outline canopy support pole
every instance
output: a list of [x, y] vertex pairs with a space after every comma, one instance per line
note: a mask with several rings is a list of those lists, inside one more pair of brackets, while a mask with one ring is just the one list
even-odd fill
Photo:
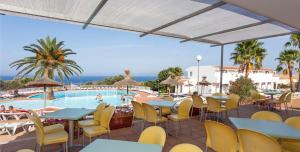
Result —
[[224, 45], [221, 45], [221, 61], [220, 65], [221, 63], [220, 68], [220, 91], [219, 91], [222, 95], [222, 91], [223, 87], [222, 89], [223, 77], [223, 59], [224, 49]]
[[108, 0], [101, 0], [100, 2], [95, 9], [88, 19], [84, 24], [83, 29], [85, 29], [90, 23], [93, 19], [103, 7]]

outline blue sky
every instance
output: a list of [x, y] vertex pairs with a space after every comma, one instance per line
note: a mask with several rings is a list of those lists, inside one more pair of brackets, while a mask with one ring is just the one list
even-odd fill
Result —
[[[171, 66], [179, 66], [185, 69], [190, 66], [198, 64], [195, 58], [197, 54], [204, 56], [200, 64], [203, 65], [218, 65], [220, 62], [220, 47], [211, 47], [207, 44], [193, 42], [183, 43], [179, 43], [178, 39], [169, 38], [157, 36], [148, 36], [140, 38], [138, 33], [109, 29], [90, 27], [82, 31], [82, 25], [77, 25], [65, 23], [17, 17], [5, 15], [0, 15], [0, 75], [14, 75], [17, 71], [8, 67], [10, 63], [31, 54], [22, 49], [23, 45], [28, 45], [35, 42], [39, 38], [43, 38], [47, 36], [55, 37], [59, 40], [65, 41], [66, 48], [70, 48], [78, 54], [70, 57], [78, 62], [78, 64], [85, 70], [81, 75], [97, 76], [122, 74], [124, 69], [128, 68], [132, 71], [133, 75], [140, 76], [154, 76], [161, 70]], [[268, 52], [268, 55], [263, 63], [264, 67], [275, 68], [277, 63], [275, 59], [283, 48], [283, 44], [288, 40], [288, 35], [280, 37], [262, 40], [265, 44], [264, 45]], [[229, 58], [232, 51], [235, 45], [226, 45], [224, 55], [224, 65], [233, 65], [233, 63]]]

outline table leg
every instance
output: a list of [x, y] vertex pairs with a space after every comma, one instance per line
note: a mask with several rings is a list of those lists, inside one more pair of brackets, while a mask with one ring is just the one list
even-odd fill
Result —
[[74, 132], [74, 121], [73, 120], [69, 120], [69, 147], [73, 147]]

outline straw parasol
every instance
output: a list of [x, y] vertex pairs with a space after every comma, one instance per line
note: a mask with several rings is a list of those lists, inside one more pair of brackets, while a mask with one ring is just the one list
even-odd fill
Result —
[[[163, 85], [176, 86], [183, 84], [180, 77], [176, 77], [174, 80], [171, 75], [168, 77], [168, 78], [161, 82], [159, 83]], [[177, 95], [178, 93], [178, 87], [177, 89]]]
[[24, 86], [29, 87], [43, 87], [44, 89], [44, 108], [46, 108], [46, 89], [47, 87], [51, 87], [62, 86], [62, 84], [46, 77], [41, 77], [43, 78], [40, 78], [36, 80], [29, 82]]
[[116, 82], [112, 85], [119, 86], [127, 86], [127, 94], [129, 94], [129, 90], [128, 86], [134, 86], [139, 85], [139, 83], [131, 78], [130, 74], [130, 70], [126, 69], [125, 70], [125, 78], [122, 80]]
[[208, 77], [204, 76], [203, 75], [202, 80], [197, 84], [200, 85], [201, 85], [201, 96], [203, 92], [203, 87], [210, 85], [212, 84], [205, 79]]

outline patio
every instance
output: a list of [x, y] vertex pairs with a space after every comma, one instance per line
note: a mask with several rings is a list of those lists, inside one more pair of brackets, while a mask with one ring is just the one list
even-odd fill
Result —
[[[164, 147], [163, 152], [167, 152], [175, 145], [181, 143], [190, 143], [199, 146], [205, 151], [206, 136], [203, 123], [205, 121], [199, 121], [197, 117], [191, 119], [183, 123], [182, 129], [182, 133], [179, 134], [178, 137], [168, 135], [167, 138], [166, 143]], [[1, 143], [5, 143], [7, 144], [1, 144], [0, 150], [4, 152], [13, 152], [17, 150], [27, 148], [34, 149], [35, 143], [35, 131], [33, 130], [29, 133], [19, 132], [14, 136], [5, 135], [1, 135], [0, 140]], [[120, 129], [112, 130], [111, 135], [111, 139], [119, 140], [134, 141], [138, 140], [140, 133], [137, 125], [132, 128], [124, 128]], [[240, 108], [240, 117], [248, 118], [255, 112], [260, 111], [256, 106], [252, 105], [241, 105]], [[45, 146], [43, 150], [46, 152], [56, 151], [61, 148], [58, 144], [53, 144], [55, 145]], [[294, 110], [287, 113], [289, 117], [297, 115], [300, 115], [300, 110]], [[81, 147], [75, 147], [77, 148], [68, 149], [72, 152], [76, 152], [83, 148]], [[236, 113], [233, 111], [229, 113], [229, 117], [236, 117]], [[82, 143], [82, 138], [78, 139], [75, 139], [75, 143]], [[231, 126], [234, 128], [231, 123], [228, 120], [224, 123]], [[171, 125], [169, 125], [169, 130], [171, 133], [173, 129]], [[286, 117], [283, 110], [282, 115], [285, 121]], [[192, 134], [191, 136], [189, 128], [192, 128]], [[108, 138], [105, 135], [100, 138]], [[298, 102], [292, 106], [297, 106]], [[87, 139], [85, 144], [88, 144]], [[278, 113], [280, 111], [275, 111]]]

